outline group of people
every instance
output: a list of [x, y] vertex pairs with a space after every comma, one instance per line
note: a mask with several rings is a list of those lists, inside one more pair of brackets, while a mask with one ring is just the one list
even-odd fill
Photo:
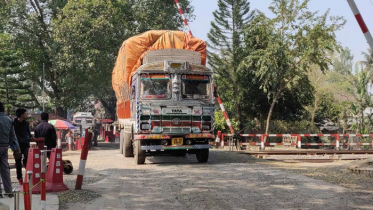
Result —
[[[5, 110], [4, 106], [0, 101], [0, 174], [5, 192], [9, 197], [13, 197], [12, 190], [10, 171], [8, 160], [8, 148], [12, 149], [15, 161], [17, 177], [19, 185], [23, 185], [22, 167], [26, 167], [27, 163], [28, 152], [30, 147], [30, 142], [32, 138], [29, 125], [27, 121], [27, 111], [22, 108], [16, 109], [16, 117], [14, 120], [5, 114]], [[34, 134], [35, 138], [44, 137], [47, 148], [49, 150], [56, 147], [57, 134], [54, 126], [48, 123], [49, 118], [49, 114], [44, 111], [41, 115], [42, 122], [35, 128]], [[1, 185], [0, 186], [0, 198], [3, 197]], [[47, 152], [47, 157], [50, 158], [50, 152]]]

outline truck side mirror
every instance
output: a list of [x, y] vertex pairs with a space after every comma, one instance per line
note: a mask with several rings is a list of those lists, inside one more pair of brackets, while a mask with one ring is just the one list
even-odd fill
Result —
[[132, 87], [131, 85], [131, 99], [135, 99], [136, 93], [134, 84]]
[[218, 98], [218, 95], [217, 88], [218, 87], [214, 86], [213, 94], [215, 98]]

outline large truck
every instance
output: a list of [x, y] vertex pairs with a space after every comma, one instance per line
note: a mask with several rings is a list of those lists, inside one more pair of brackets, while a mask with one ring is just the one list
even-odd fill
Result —
[[195, 154], [198, 162], [208, 162], [210, 143], [214, 138], [214, 102], [216, 95], [213, 88], [212, 76], [213, 72], [205, 66], [206, 62], [206, 44], [201, 40], [185, 33], [180, 31], [153, 30], [130, 38], [122, 43], [112, 75], [112, 83], [117, 99], [117, 115], [120, 132], [120, 152], [126, 157], [134, 157], [136, 164], [145, 164], [146, 155], [155, 152], [166, 152], [177, 155]]

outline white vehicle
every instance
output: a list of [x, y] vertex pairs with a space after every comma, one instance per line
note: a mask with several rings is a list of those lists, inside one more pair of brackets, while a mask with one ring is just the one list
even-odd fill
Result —
[[77, 112], [73, 118], [73, 122], [78, 125], [81, 125], [82, 129], [82, 130], [86, 129], [90, 127], [94, 127], [95, 126], [95, 122], [94, 117], [90, 112]]

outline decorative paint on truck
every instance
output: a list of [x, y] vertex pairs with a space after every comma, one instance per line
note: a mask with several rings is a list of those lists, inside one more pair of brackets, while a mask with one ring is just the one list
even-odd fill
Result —
[[[150, 154], [162, 151], [177, 155], [184, 155], [188, 153], [196, 154], [198, 162], [207, 162], [210, 148], [209, 141], [214, 139], [214, 100], [212, 76], [212, 71], [204, 65], [205, 49], [194, 50], [186, 49], [191, 43], [178, 44], [162, 43], [168, 46], [178, 46], [182, 49], [164, 49], [160, 46], [154, 47], [152, 51], [148, 51], [138, 58], [141, 64], [137, 69], [132, 71], [128, 85], [128, 93], [118, 91], [125, 91], [126, 88], [116, 89], [117, 98], [128, 95], [127, 99], [121, 98], [117, 109], [124, 110], [129, 113], [128, 118], [123, 115], [123, 111], [118, 113], [118, 120], [121, 129], [120, 150], [126, 157], [135, 156], [136, 164], [144, 164], [146, 153]], [[192, 40], [205, 47], [201, 41], [182, 32], [186, 42]], [[113, 74], [113, 87], [115, 87], [114, 75], [119, 75], [117, 65], [122, 65], [117, 61]], [[130, 43], [137, 42], [133, 39]], [[172, 35], [172, 31], [166, 35]]]

